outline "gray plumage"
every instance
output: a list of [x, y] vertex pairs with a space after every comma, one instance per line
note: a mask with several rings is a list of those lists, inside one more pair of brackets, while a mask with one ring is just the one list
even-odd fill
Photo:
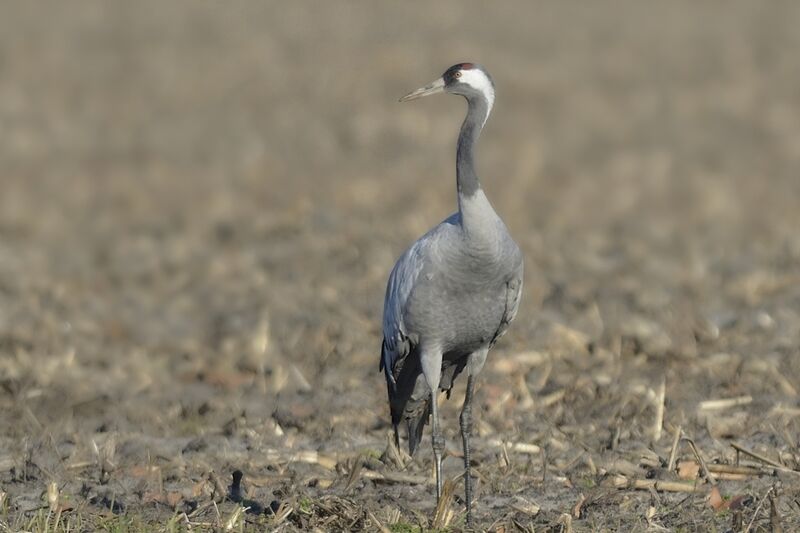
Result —
[[454, 65], [434, 82], [409, 94], [404, 101], [439, 92], [447, 92], [464, 96], [468, 103], [468, 111], [459, 135], [456, 162], [458, 210], [418, 240], [399, 258], [390, 275], [385, 296], [381, 364], [386, 376], [395, 439], [399, 442], [397, 427], [404, 420], [407, 426], [409, 451], [414, 454], [421, 439], [424, 426], [431, 414], [433, 419], [433, 445], [437, 466], [437, 495], [441, 492], [440, 465], [444, 445], [438, 425], [438, 411], [430, 393], [434, 390], [450, 391], [457, 376], [466, 368], [469, 377], [467, 397], [461, 419], [465, 451], [468, 521], [470, 521], [469, 435], [471, 427], [472, 379], [482, 368], [489, 350], [505, 331], [517, 312], [522, 287], [523, 261], [521, 251], [483, 193], [474, 166], [474, 148], [494, 101], [494, 87], [491, 78], [482, 67], [469, 63]]

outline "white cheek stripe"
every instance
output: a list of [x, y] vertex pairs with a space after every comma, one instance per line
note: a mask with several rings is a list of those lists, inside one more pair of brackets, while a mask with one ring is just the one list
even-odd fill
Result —
[[[460, 81], [469, 85], [486, 95], [488, 105], [487, 118], [494, 104], [495, 94], [492, 84], [486, 75], [480, 69], [465, 69], [461, 71], [462, 75]], [[484, 126], [486, 120], [484, 118]]]

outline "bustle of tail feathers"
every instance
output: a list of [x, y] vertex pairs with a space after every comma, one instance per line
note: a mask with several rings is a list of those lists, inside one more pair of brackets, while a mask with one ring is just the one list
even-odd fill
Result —
[[[419, 353], [418, 349], [413, 349], [405, 358], [397, 362], [392, 376], [395, 380], [395, 387], [387, 386], [389, 397], [392, 422], [395, 433], [395, 443], [399, 446], [399, 432], [398, 428], [401, 421], [405, 420], [407, 432], [409, 453], [413, 456], [420, 444], [423, 437], [424, 428], [430, 419], [432, 396], [426, 386], [419, 359]], [[456, 377], [464, 369], [467, 359], [465, 357], [455, 361], [447, 361], [443, 366], [441, 375], [439, 391], [446, 392], [448, 399]]]
[[[390, 407], [391, 419], [395, 435], [395, 443], [399, 446], [399, 425], [405, 420], [407, 430], [409, 451], [413, 454], [420, 442], [424, 426], [427, 421], [429, 409], [429, 394], [420, 394], [422, 383], [417, 383], [422, 377], [418, 348], [413, 347], [408, 354], [394, 361], [388, 361], [385, 344], [382, 348], [382, 367], [386, 374], [387, 390]], [[416, 389], [417, 395], [413, 397]]]
[[421, 442], [423, 435], [425, 425], [430, 417], [431, 402], [430, 397], [423, 401], [424, 406], [421, 416], [412, 417], [406, 418], [407, 424], [408, 443], [409, 449], [409, 454], [413, 457]]

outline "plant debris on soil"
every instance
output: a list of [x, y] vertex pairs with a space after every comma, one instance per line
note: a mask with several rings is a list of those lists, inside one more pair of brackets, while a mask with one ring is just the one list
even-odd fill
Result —
[[525, 287], [519, 317], [493, 351], [478, 384], [473, 456], [478, 528], [491, 531], [800, 531], [800, 73], [794, 52], [800, 48], [800, 6], [793, 4], [616, 3], [601, 4], [440, 2], [433, 4], [169, 3], [147, 2], [6, 5], [0, 28], [0, 530], [23, 531], [457, 531], [464, 527], [462, 460], [457, 422], [465, 385], [459, 382], [440, 410], [447, 443], [445, 500], [436, 509], [429, 433], [413, 459], [392, 443], [384, 379], [378, 370], [384, 284], [395, 259], [413, 240], [455, 210], [453, 150], [464, 103], [444, 97], [405, 107], [395, 100], [458, 61], [481, 61], [496, 78], [498, 102], [481, 140], [479, 168], [486, 192], [526, 255]]

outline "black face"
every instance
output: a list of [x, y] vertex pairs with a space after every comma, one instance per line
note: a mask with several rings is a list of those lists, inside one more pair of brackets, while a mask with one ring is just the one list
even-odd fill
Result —
[[470, 69], [475, 68], [475, 65], [471, 63], [459, 63], [451, 67], [444, 73], [443, 78], [445, 82], [445, 87], [450, 87], [458, 83], [458, 81], [462, 74], [461, 71]]

